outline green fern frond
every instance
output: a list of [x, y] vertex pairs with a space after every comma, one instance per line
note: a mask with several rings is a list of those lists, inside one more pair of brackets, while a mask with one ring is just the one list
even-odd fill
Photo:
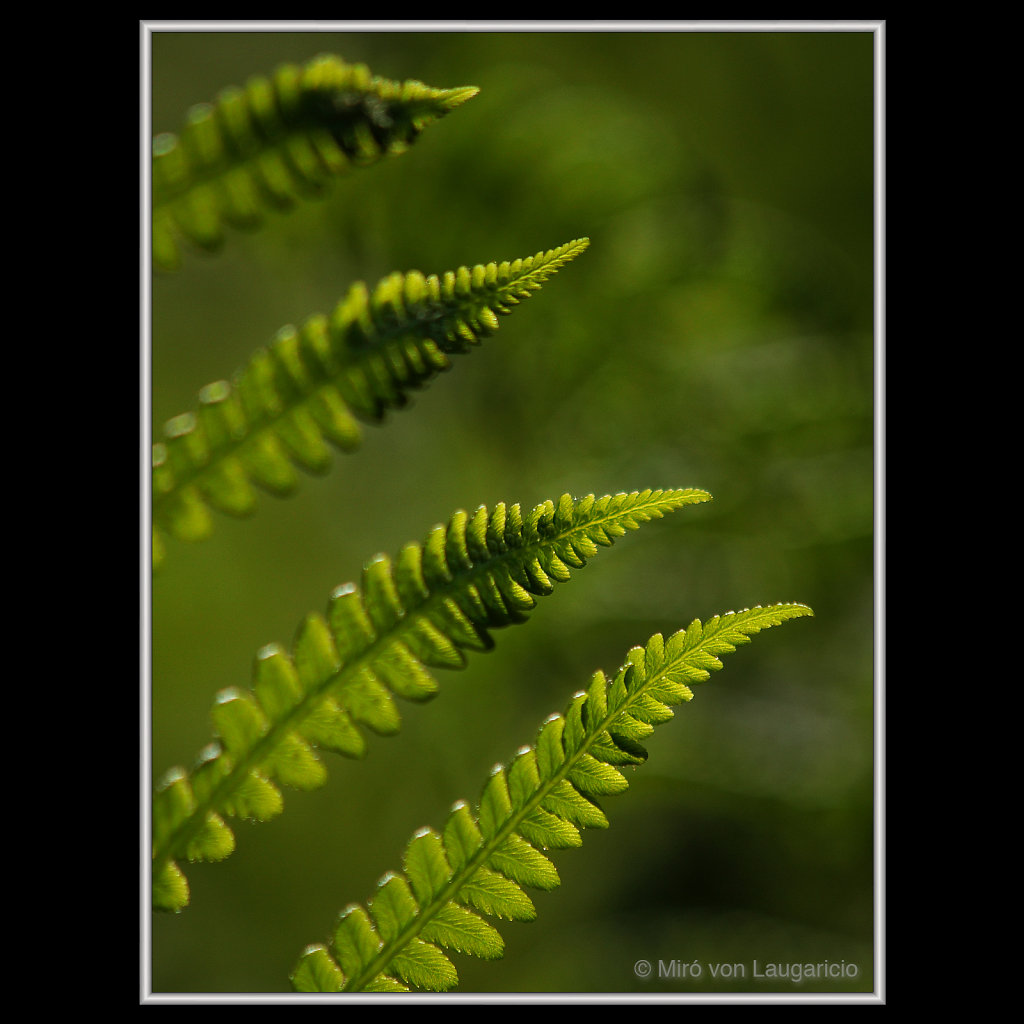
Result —
[[633, 648], [611, 682], [598, 670], [586, 690], [574, 694], [563, 714], [550, 716], [543, 724], [533, 746], [520, 747], [508, 765], [493, 768], [475, 812], [463, 801], [456, 802], [441, 832], [425, 827], [416, 832], [404, 852], [403, 871], [386, 873], [366, 906], [350, 905], [341, 912], [330, 943], [307, 946], [290, 979], [298, 992], [449, 990], [457, 984], [458, 975], [445, 950], [496, 960], [503, 955], [503, 938], [481, 915], [514, 920], [534, 920], [535, 907], [524, 889], [551, 890], [559, 885], [559, 875], [544, 851], [581, 845], [580, 829], [609, 827], [599, 800], [629, 788], [621, 767], [643, 763], [648, 755], [640, 741], [673, 715], [671, 707], [692, 699], [691, 685], [705, 680], [722, 665], [719, 659], [764, 629], [813, 612], [803, 604], [783, 604], [726, 614], [702, 625], [699, 620], [667, 639], [656, 633], [644, 647]]
[[301, 328], [283, 327], [269, 347], [258, 351], [231, 384], [221, 380], [200, 391], [198, 409], [170, 419], [153, 451], [152, 502], [155, 566], [165, 550], [165, 535], [191, 541], [207, 537], [212, 529], [211, 508], [233, 515], [250, 514], [256, 503], [255, 485], [275, 495], [288, 495], [298, 486], [297, 466], [311, 473], [326, 473], [331, 463], [330, 445], [349, 452], [361, 443], [360, 421], [380, 424], [387, 411], [408, 405], [408, 394], [451, 366], [449, 356], [465, 352], [498, 329], [498, 320], [589, 246], [585, 237], [524, 259], [466, 267], [427, 277], [417, 271], [389, 275], [371, 291], [357, 283], [329, 316], [313, 316]]
[[495, 645], [489, 631], [525, 621], [539, 596], [548, 595], [599, 550], [627, 532], [679, 508], [711, 499], [705, 490], [655, 490], [576, 499], [567, 494], [524, 513], [518, 504], [455, 511], [446, 525], [436, 525], [422, 544], [408, 543], [394, 560], [380, 554], [364, 566], [361, 589], [349, 583], [334, 590], [325, 615], [309, 615], [299, 628], [291, 653], [273, 644], [257, 654], [251, 690], [228, 689], [218, 695], [212, 714], [217, 736], [190, 773], [175, 768], [161, 782], [153, 802], [153, 900], [157, 909], [178, 910], [188, 903], [188, 887], [178, 861], [223, 859], [234, 850], [234, 837], [224, 818], [232, 816], [264, 821], [283, 810], [279, 784], [307, 790], [323, 784], [326, 774], [317, 747], [357, 758], [366, 755], [365, 729], [384, 736], [398, 732], [400, 721], [394, 696], [417, 702], [431, 698], [439, 687], [430, 669], [463, 667], [466, 651], [487, 651]]
[[438, 89], [413, 80], [399, 83], [372, 75], [364, 64], [349, 65], [334, 55], [321, 55], [302, 67], [284, 64], [270, 77], [253, 77], [244, 89], [226, 88], [214, 102], [192, 106], [180, 134], [164, 133], [154, 138], [152, 178], [153, 264], [158, 270], [174, 270], [181, 265], [180, 243], [183, 238], [202, 250], [215, 251], [223, 245], [225, 225], [244, 230], [260, 227], [269, 208], [287, 209], [301, 199], [322, 195], [330, 182], [353, 166], [368, 166], [385, 156], [405, 152], [425, 127], [477, 94], [477, 87]]

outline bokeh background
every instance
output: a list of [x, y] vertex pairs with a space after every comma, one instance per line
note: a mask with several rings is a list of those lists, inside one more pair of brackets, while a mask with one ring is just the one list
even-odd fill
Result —
[[[209, 708], [218, 689], [248, 684], [254, 652], [270, 641], [289, 643], [299, 622], [378, 551], [393, 553], [459, 508], [655, 487], [702, 486], [716, 499], [629, 534], [537, 607], [529, 624], [497, 633], [497, 649], [458, 673], [440, 673], [441, 694], [427, 706], [404, 705], [401, 734], [374, 741], [363, 763], [328, 756], [329, 783], [317, 793], [285, 792], [285, 813], [272, 823], [237, 826], [238, 849], [225, 863], [190, 867], [193, 906], [151, 922], [154, 992], [287, 992], [287, 976], [305, 944], [325, 939], [341, 906], [366, 899], [420, 825], [440, 826], [456, 798], [476, 799], [492, 765], [507, 758], [600, 667], [613, 672], [630, 646], [726, 610], [795, 599], [817, 614], [770, 631], [739, 651], [649, 743], [651, 756], [624, 795], [607, 800], [610, 830], [585, 833], [583, 848], [553, 854], [564, 884], [536, 898], [538, 921], [501, 925], [507, 955], [495, 964], [455, 956], [463, 992], [871, 992], [873, 981], [874, 585], [874, 38], [870, 31], [779, 32], [154, 32], [151, 36], [152, 133], [178, 129], [189, 106], [279, 65], [330, 51], [388, 78], [480, 87], [480, 95], [426, 132], [407, 154], [340, 180], [328, 198], [284, 215], [152, 284], [152, 427], [192, 407], [201, 386], [228, 376], [282, 326], [331, 309], [355, 280], [526, 256], [585, 234], [592, 247], [382, 428], [367, 427], [363, 447], [286, 501], [266, 497], [247, 522], [218, 517], [214, 538], [193, 546], [171, 543], [165, 568], [152, 584], [152, 774], [192, 760], [210, 738]], [[855, 977], [796, 985], [753, 978], [753, 962], [856, 964]], [[705, 965], [699, 980], [635, 976], [638, 959]], [[709, 964], [744, 964], [746, 978], [712, 978]]]

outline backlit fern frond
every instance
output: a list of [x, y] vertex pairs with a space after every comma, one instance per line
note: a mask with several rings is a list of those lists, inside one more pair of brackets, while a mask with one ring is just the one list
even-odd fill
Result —
[[498, 316], [507, 314], [586, 248], [590, 240], [580, 239], [530, 257], [425, 276], [418, 271], [391, 274], [370, 291], [363, 283], [355, 284], [330, 316], [313, 316], [299, 328], [284, 326], [267, 348], [259, 349], [233, 382], [216, 382], [200, 391], [198, 409], [170, 419], [153, 451], [152, 501], [154, 566], [160, 563], [167, 534], [186, 541], [204, 538], [212, 531], [211, 508], [233, 515], [247, 515], [256, 505], [255, 485], [272, 494], [287, 495], [298, 486], [297, 466], [311, 473], [325, 473], [331, 464], [331, 444], [344, 452], [358, 447], [362, 436], [359, 422], [380, 423], [388, 410], [407, 406], [411, 392], [451, 366], [449, 356], [465, 352], [498, 329]]
[[212, 714], [217, 735], [191, 772], [174, 768], [163, 780], [153, 800], [153, 902], [158, 909], [179, 910], [188, 903], [188, 887], [178, 861], [223, 859], [234, 850], [234, 836], [224, 819], [233, 816], [264, 821], [282, 811], [281, 784], [307, 790], [321, 785], [327, 776], [316, 747], [358, 758], [366, 753], [365, 729], [384, 736], [398, 732], [400, 721], [394, 697], [415, 701], [430, 699], [439, 687], [430, 669], [463, 667], [466, 652], [493, 648], [491, 630], [525, 621], [537, 598], [549, 594], [600, 549], [628, 531], [679, 508], [711, 499], [703, 490], [689, 489], [647, 491], [574, 499], [568, 494], [523, 513], [519, 505], [481, 506], [472, 514], [457, 510], [446, 525], [436, 525], [422, 544], [409, 543], [394, 560], [380, 554], [364, 566], [361, 589], [351, 584], [335, 589], [325, 615], [309, 615], [301, 625], [290, 653], [272, 644], [257, 654], [251, 690], [229, 689], [218, 695]]
[[153, 264], [159, 270], [172, 270], [180, 266], [180, 240], [185, 239], [200, 249], [214, 251], [223, 245], [225, 225], [246, 230], [260, 226], [269, 208], [288, 209], [300, 199], [321, 195], [332, 180], [353, 166], [368, 166], [385, 156], [404, 152], [427, 125], [477, 94], [475, 86], [441, 90], [413, 80], [398, 83], [373, 75], [364, 64], [349, 65], [334, 55], [321, 55], [304, 66], [283, 65], [270, 78], [255, 77], [243, 88], [226, 88], [214, 102], [193, 105], [179, 134], [163, 133], [154, 138], [152, 178]]
[[563, 714], [550, 716], [542, 725], [534, 745], [521, 747], [507, 766], [494, 767], [474, 811], [463, 801], [456, 802], [441, 832], [425, 827], [416, 832], [405, 851], [402, 871], [386, 873], [365, 906], [350, 905], [341, 912], [329, 943], [307, 946], [290, 979], [295, 990], [308, 992], [450, 990], [459, 980], [447, 950], [494, 960], [503, 956], [503, 939], [484, 916], [529, 921], [537, 914], [525, 889], [550, 890], [560, 884], [556, 868], [543, 851], [580, 846], [580, 829], [609, 827], [599, 800], [629, 788], [621, 768], [641, 764], [648, 754], [640, 743], [656, 726], [674, 717], [670, 707], [692, 699], [690, 685], [704, 681], [722, 665], [719, 659], [763, 629], [812, 612], [806, 605], [782, 604], [717, 617], [702, 625], [698, 620], [666, 641], [660, 633], [628, 653], [626, 662], [611, 681], [599, 670], [586, 690], [575, 693]]

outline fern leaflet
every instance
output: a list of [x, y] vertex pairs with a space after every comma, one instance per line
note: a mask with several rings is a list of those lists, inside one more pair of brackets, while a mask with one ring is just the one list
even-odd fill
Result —
[[179, 134], [161, 133], [153, 142], [152, 192], [153, 262], [157, 270], [175, 270], [181, 265], [180, 242], [183, 238], [202, 250], [215, 251], [223, 246], [225, 225], [244, 230], [260, 227], [269, 208], [288, 209], [301, 198], [320, 196], [332, 180], [353, 166], [366, 166], [408, 149], [423, 129], [478, 93], [477, 87], [438, 89], [413, 80], [401, 83], [374, 76], [364, 64], [351, 65], [327, 53], [302, 66], [283, 65], [270, 77], [253, 77], [244, 88], [225, 88], [214, 102], [193, 105]]
[[543, 851], [580, 846], [582, 828], [609, 826], [598, 800], [629, 788], [621, 767], [643, 763], [648, 755], [640, 741], [673, 715], [671, 707], [692, 699], [691, 686], [721, 667], [720, 656], [731, 652], [761, 630], [813, 612], [803, 604], [781, 604], [722, 615], [702, 625], [699, 620], [667, 639], [656, 633], [644, 647], [634, 647], [613, 680], [596, 671], [587, 690], [575, 693], [562, 715], [552, 715], [542, 724], [533, 747], [521, 747], [506, 767], [494, 767], [474, 813], [464, 801], [456, 802], [441, 832], [425, 827], [416, 832], [404, 852], [403, 871], [386, 873], [366, 906], [350, 905], [339, 916], [329, 948], [319, 943], [306, 948], [290, 979], [297, 991], [407, 991], [409, 987], [443, 992], [457, 985], [458, 975], [445, 950], [494, 959], [502, 957], [504, 944], [498, 931], [479, 915], [516, 920], [534, 920], [535, 908], [523, 887], [550, 891], [560, 883], [556, 868]]
[[325, 473], [331, 465], [330, 443], [344, 452], [357, 448], [361, 439], [359, 422], [380, 423], [388, 410], [405, 407], [410, 390], [421, 387], [451, 364], [448, 356], [465, 352], [498, 329], [498, 315], [505, 315], [588, 247], [585, 237], [528, 258], [473, 266], [426, 277], [417, 271], [385, 277], [372, 291], [356, 283], [330, 316], [311, 316], [299, 330], [290, 325], [282, 328], [269, 348], [258, 350], [232, 383], [218, 381], [200, 391], [198, 409], [170, 419], [153, 451], [152, 500], [154, 566], [161, 564], [167, 534], [183, 540], [204, 539], [212, 530], [211, 508], [237, 516], [249, 514], [256, 504], [255, 485], [276, 496], [292, 493], [298, 485], [296, 465], [311, 473]]
[[361, 589], [350, 583], [334, 590], [325, 616], [311, 614], [300, 626], [290, 655], [278, 645], [268, 645], [257, 654], [251, 690], [228, 689], [217, 695], [212, 714], [217, 737], [202, 753], [191, 772], [173, 768], [163, 779], [153, 800], [153, 903], [158, 909], [178, 910], [188, 904], [188, 886], [178, 860], [221, 860], [234, 850], [234, 836], [224, 819], [227, 815], [264, 821], [283, 810], [279, 784], [307, 790], [322, 785], [327, 774], [315, 747], [358, 758], [366, 754], [365, 728], [383, 736], [398, 732], [400, 720], [394, 697], [415, 701], [430, 699], [439, 688], [430, 668], [462, 668], [466, 651], [487, 651], [495, 645], [490, 630], [526, 621], [538, 597], [549, 594], [600, 549], [628, 531], [679, 508], [711, 499], [706, 491], [689, 489], [646, 491], [575, 499], [568, 494], [523, 513], [519, 505], [481, 506], [471, 515], [459, 509], [421, 543], [408, 543], [394, 561], [380, 554], [364, 566]]

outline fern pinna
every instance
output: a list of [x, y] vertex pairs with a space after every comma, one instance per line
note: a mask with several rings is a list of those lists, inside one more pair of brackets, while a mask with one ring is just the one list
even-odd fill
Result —
[[244, 230], [259, 227], [269, 209], [286, 209], [302, 198], [320, 196], [334, 178], [354, 166], [366, 166], [407, 150], [424, 128], [477, 94], [477, 87], [438, 89], [413, 80], [399, 83], [376, 76], [363, 64], [350, 65], [334, 55], [320, 55], [304, 66], [282, 65], [270, 78], [254, 76], [244, 88], [225, 88], [214, 102], [193, 105], [180, 132], [159, 134], [153, 142], [152, 183], [153, 266], [158, 270], [175, 270], [181, 263], [180, 243], [183, 238], [201, 250], [214, 251], [223, 245], [225, 225]]
[[256, 657], [252, 690], [228, 689], [217, 696], [212, 715], [218, 738], [204, 750], [191, 772], [173, 768], [163, 779], [153, 800], [153, 903], [160, 910], [179, 910], [188, 904], [188, 887], [179, 860], [221, 860], [234, 850], [234, 836], [224, 820], [227, 815], [264, 821], [282, 811], [281, 784], [307, 790], [323, 784], [326, 773], [315, 747], [358, 758], [366, 754], [365, 728], [383, 736], [395, 733], [401, 724], [394, 696], [418, 702], [432, 697], [439, 687], [430, 669], [463, 667], [466, 651], [487, 651], [495, 645], [490, 630], [525, 621], [537, 598], [549, 594], [598, 551], [629, 531], [684, 506], [708, 501], [711, 495], [697, 489], [645, 491], [576, 499], [567, 494], [523, 513], [519, 505], [480, 506], [472, 515], [460, 510], [430, 532], [422, 544], [408, 543], [394, 561], [380, 554], [364, 566], [361, 589], [351, 584], [335, 589], [325, 616], [310, 614], [299, 629], [290, 655], [276, 644], [263, 648]]
[[451, 366], [449, 356], [465, 352], [498, 329], [498, 315], [505, 315], [589, 245], [585, 237], [514, 262], [489, 263], [426, 276], [417, 271], [389, 275], [371, 291], [362, 283], [355, 284], [330, 316], [311, 316], [300, 329], [284, 326], [268, 348], [259, 350], [232, 383], [218, 381], [200, 391], [198, 410], [177, 416], [165, 425], [162, 440], [153, 446], [152, 496], [154, 565], [161, 564], [167, 533], [181, 540], [201, 540], [212, 531], [211, 508], [237, 516], [249, 514], [256, 504], [255, 485], [272, 494], [287, 495], [298, 486], [297, 465], [312, 473], [326, 473], [331, 463], [330, 444], [345, 452], [357, 448], [361, 438], [359, 422], [380, 423], [388, 410], [406, 406], [409, 393]]
[[542, 851], [581, 846], [581, 828], [607, 828], [609, 823], [598, 800], [629, 788], [621, 767], [642, 764], [648, 755], [640, 741], [673, 715], [671, 707], [692, 699], [690, 685], [704, 681], [721, 666], [720, 658], [762, 630], [813, 612], [802, 604], [781, 604], [722, 615], [703, 624], [698, 620], [667, 639], [656, 633], [644, 647], [634, 647], [612, 680], [596, 671], [587, 689], [574, 694], [562, 715], [551, 715], [541, 727], [533, 746], [522, 746], [507, 765], [493, 768], [475, 811], [464, 800], [455, 803], [441, 832], [426, 827], [417, 831], [404, 852], [402, 872], [387, 872], [365, 906], [351, 905], [341, 911], [330, 943], [307, 946], [290, 978], [294, 989], [305, 992], [450, 990], [459, 980], [447, 950], [494, 960], [503, 956], [503, 941], [497, 930], [481, 916], [530, 921], [537, 915], [525, 888], [550, 891], [560, 884], [556, 867]]

